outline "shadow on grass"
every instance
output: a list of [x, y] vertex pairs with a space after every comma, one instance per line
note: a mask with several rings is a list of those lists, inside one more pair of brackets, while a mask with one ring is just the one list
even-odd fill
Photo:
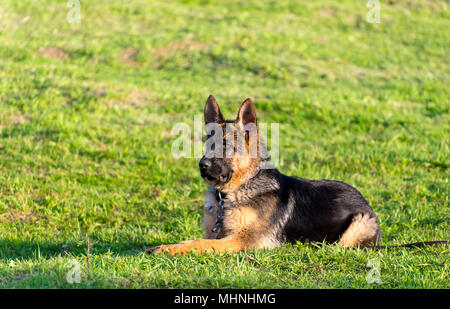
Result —
[[[22, 259], [45, 258], [55, 257], [59, 256], [64, 257], [71, 256], [75, 257], [86, 256], [88, 247], [86, 242], [76, 241], [47, 241], [28, 241], [0, 239], [0, 259]], [[105, 243], [98, 241], [90, 240], [89, 253], [91, 255], [99, 255], [110, 254], [116, 256], [135, 256], [139, 255], [149, 248], [161, 244], [159, 243], [144, 243], [138, 242], [116, 243]]]

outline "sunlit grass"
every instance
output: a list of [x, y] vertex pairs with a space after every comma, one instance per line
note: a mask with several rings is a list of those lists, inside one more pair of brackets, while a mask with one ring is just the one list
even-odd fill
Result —
[[[327, 178], [345, 181], [361, 191], [379, 216], [383, 233], [382, 245], [437, 239], [450, 240], [448, 186], [450, 112], [449, 107], [448, 23], [450, 16], [447, 1], [403, 1], [381, 2], [381, 24], [371, 24], [366, 21], [366, 1], [82, 1], [81, 24], [67, 23], [67, 1], [1, 1], [0, 8], [0, 285], [6, 287], [131, 287], [392, 288], [449, 288], [449, 247], [371, 251], [297, 245], [274, 250], [209, 256], [189, 255], [180, 257], [146, 256], [141, 253], [150, 246], [201, 237], [202, 196], [206, 187], [197, 170], [197, 159], [175, 159], [171, 154], [172, 126], [179, 121], [193, 125], [193, 116], [202, 114], [204, 101], [213, 92], [227, 118], [235, 117], [239, 105], [247, 96], [255, 99], [259, 121], [280, 123], [280, 170], [286, 174], [315, 179]], [[380, 261], [382, 285], [369, 284], [366, 279], [369, 259]], [[81, 283], [71, 284], [65, 280], [72, 258], [80, 263]], [[87, 236], [90, 240], [90, 264], [86, 264]]]

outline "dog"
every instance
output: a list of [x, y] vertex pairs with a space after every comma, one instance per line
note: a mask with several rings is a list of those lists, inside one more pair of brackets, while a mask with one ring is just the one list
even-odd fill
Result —
[[[275, 168], [260, 168], [266, 160], [260, 153], [252, 153], [252, 146], [262, 147], [257, 128], [256, 109], [251, 99], [247, 99], [241, 104], [236, 120], [225, 121], [215, 98], [210, 94], [206, 102], [204, 110], [205, 127], [213, 125], [214, 129], [209, 132], [206, 142], [214, 141], [199, 162], [200, 174], [210, 187], [206, 193], [203, 223], [205, 234], [202, 239], [184, 241], [178, 244], [162, 245], [148, 249], [147, 253], [159, 253], [166, 252], [172, 255], [184, 254], [190, 252], [204, 253], [223, 252], [235, 252], [256, 249], [267, 249], [279, 247], [284, 243], [308, 242], [335, 243], [343, 247], [368, 246], [377, 244], [381, 235], [379, 222], [372, 208], [357, 189], [341, 181], [329, 180], [311, 180], [283, 175]], [[241, 137], [243, 147], [235, 147], [237, 137]], [[248, 128], [255, 128], [253, 134]]]

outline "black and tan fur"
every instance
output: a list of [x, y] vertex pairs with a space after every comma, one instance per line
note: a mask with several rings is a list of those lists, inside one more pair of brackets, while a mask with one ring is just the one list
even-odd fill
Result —
[[[375, 213], [358, 190], [344, 182], [329, 180], [310, 180], [302, 178], [285, 176], [276, 169], [260, 169], [261, 157], [249, 157], [248, 146], [251, 142], [259, 142], [259, 135], [245, 136], [246, 152], [244, 156], [235, 155], [230, 158], [208, 158], [204, 156], [199, 163], [201, 175], [210, 186], [206, 193], [203, 225], [205, 230], [204, 238], [187, 241], [172, 245], [161, 245], [147, 250], [147, 252], [167, 252], [172, 255], [194, 252], [233, 252], [251, 249], [273, 248], [281, 246], [285, 242], [294, 243], [298, 241], [307, 242], [321, 242], [336, 243], [343, 247], [366, 246], [376, 245], [380, 238], [380, 227]], [[236, 121], [225, 121], [214, 97], [210, 95], [205, 106], [205, 123], [218, 123], [223, 129], [224, 140], [243, 133], [245, 126], [250, 123], [256, 124], [256, 114], [254, 105], [250, 99], [245, 100], [241, 106]], [[223, 196], [225, 209], [222, 229], [216, 239], [209, 239], [219, 211], [217, 191]], [[225, 130], [227, 124], [231, 126], [234, 136]]]

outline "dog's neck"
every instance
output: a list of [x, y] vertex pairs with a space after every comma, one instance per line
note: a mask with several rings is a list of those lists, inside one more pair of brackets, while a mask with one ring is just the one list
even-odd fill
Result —
[[256, 173], [240, 186], [236, 188], [231, 191], [224, 194], [226, 204], [230, 204], [234, 206], [244, 205], [249, 202], [256, 197], [270, 192], [278, 190], [280, 186], [276, 176], [279, 172], [275, 169], [259, 169]]

